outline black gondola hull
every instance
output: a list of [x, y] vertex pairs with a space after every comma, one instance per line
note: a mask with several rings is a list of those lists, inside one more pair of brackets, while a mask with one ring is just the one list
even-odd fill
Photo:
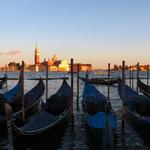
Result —
[[14, 134], [17, 135], [19, 134], [15, 140], [16, 145], [19, 146], [21, 143], [25, 145], [30, 145], [31, 143], [34, 144], [32, 143], [37, 143], [37, 141], [43, 140], [48, 138], [49, 139], [53, 139], [54, 137], [58, 137], [62, 135], [67, 126], [68, 126], [71, 119], [71, 111], [72, 113], [71, 109], [70, 109], [63, 118], [58, 121], [54, 126], [50, 126], [45, 129], [40, 131], [41, 132], [37, 132], [28, 134], [22, 134], [24, 133], [20, 134], [21, 133], [16, 130], [14, 130]]
[[[32, 116], [40, 110], [40, 104], [41, 98], [39, 99], [31, 106], [25, 110], [25, 121], [26, 121]], [[15, 117], [15, 124], [19, 125], [23, 124], [22, 115], [22, 111], [17, 112], [19, 113], [16, 112], [15, 114], [17, 114], [13, 117]]]
[[145, 84], [139, 79], [138, 80], [138, 87], [139, 87], [141, 92], [145, 95], [149, 97], [150, 97], [150, 86], [149, 86]]
[[87, 78], [88, 79], [81, 77], [80, 78], [81, 80], [88, 83], [93, 84], [94, 84], [109, 85], [107, 84], [112, 85], [119, 83], [117, 82], [119, 81], [115, 79], [107, 80], [99, 78], [89, 78], [91, 79]]
[[70, 117], [68, 118], [62, 122], [61, 122], [56, 126], [41, 134], [37, 135], [27, 136], [21, 135], [17, 137], [14, 141], [14, 146], [15, 144], [16, 149], [21, 150], [19, 149], [23, 150], [27, 150], [25, 149], [30, 148], [34, 150], [41, 149], [48, 150], [52, 149], [53, 150], [57, 150], [60, 143], [61, 143], [62, 137], [64, 133], [69, 125], [70, 119], [71, 119]]
[[127, 118], [131, 123], [134, 127], [140, 128], [144, 130], [147, 129], [145, 130], [150, 129], [150, 123], [145, 122], [140, 118], [135, 115], [134, 114], [129, 108], [125, 107], [126, 114], [127, 116], [126, 115]]
[[5, 84], [6, 84], [7, 80], [8, 79], [4, 76], [5, 77], [0, 78], [0, 89], [2, 89]]
[[[36, 102], [35, 103], [32, 107], [31, 107], [25, 111], [25, 121], [26, 121], [33, 115], [37, 112], [39, 111], [39, 105], [40, 99]], [[7, 126], [5, 117], [2, 117], [4, 118], [0, 120], [0, 136], [6, 136], [7, 134]], [[18, 125], [20, 125], [24, 123], [22, 119], [22, 113], [20, 112], [18, 112], [18, 115], [14, 116], [13, 121], [14, 119], [14, 122]]]
[[[89, 134], [91, 138], [90, 139], [90, 143], [94, 143], [92, 144], [92, 148], [94, 145], [94, 149], [112, 149], [114, 146], [114, 133], [116, 126], [116, 121], [115, 117], [112, 112], [106, 100], [106, 97], [98, 91], [95, 87], [95, 86], [86, 83], [84, 89], [82, 104], [85, 116], [86, 121], [88, 128]], [[107, 109], [107, 113], [106, 111]]]
[[[29, 117], [30, 117], [38, 111], [39, 111], [39, 105], [41, 98], [44, 93], [45, 88], [44, 85], [43, 81], [41, 79], [38, 84], [30, 91], [27, 94], [26, 93], [24, 97], [26, 106], [25, 106], [24, 110], [25, 108], [25, 120], [29, 119]], [[13, 99], [10, 103], [11, 106], [12, 104], [12, 108], [19, 107], [16, 110], [18, 111], [14, 111], [14, 108], [13, 110], [14, 112], [12, 116], [13, 121], [15, 121], [15, 123], [21, 125], [19, 124], [23, 124], [22, 117], [22, 108], [21, 110], [22, 105], [20, 104], [21, 102], [21, 98], [19, 94], [18, 95], [19, 91], [13, 98]], [[0, 118], [0, 131], [3, 131], [4, 134], [7, 135], [7, 130], [6, 119], [4, 114], [4, 112]], [[35, 95], [35, 97], [32, 96], [36, 93], [34, 92], [38, 92], [38, 95]], [[32, 97], [32, 99], [30, 99], [30, 94]], [[15, 103], [18, 103], [19, 101], [19, 105]], [[29, 103], [26, 104], [26, 102], [27, 102]], [[5, 110], [5, 107], [4, 108]]]
[[[47, 139], [52, 139], [58, 137], [62, 130], [63, 131], [64, 130], [68, 122], [70, 121], [72, 113], [72, 108], [71, 89], [66, 80], [64, 80], [61, 86], [56, 93], [49, 98], [48, 99], [44, 105], [43, 104], [42, 110], [30, 118], [24, 125], [18, 126], [14, 123], [13, 124], [13, 128], [16, 135], [18, 135], [15, 141], [16, 145], [22, 143], [26, 145], [28, 145], [28, 147], [32, 147], [34, 145], [38, 145], [37, 142], [38, 140], [41, 146], [44, 143], [40, 141], [47, 141]], [[50, 140], [50, 142], [54, 143], [54, 140]], [[54, 149], [51, 147], [50, 145], [50, 149]], [[22, 144], [21, 147], [22, 149]]]

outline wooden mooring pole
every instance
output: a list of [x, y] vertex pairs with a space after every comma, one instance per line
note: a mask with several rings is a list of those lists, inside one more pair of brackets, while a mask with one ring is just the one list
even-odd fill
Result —
[[139, 73], [139, 61], [137, 64], [137, 85], [136, 90], [138, 93], [138, 85]]
[[110, 107], [110, 63], [108, 63], [108, 103]]
[[6, 78], [6, 92], [8, 89], [8, 74], [7, 69], [7, 65], [5, 65], [6, 75], [5, 74]]
[[48, 99], [48, 60], [46, 63], [46, 103]]
[[77, 110], [79, 110], [79, 76], [80, 68], [80, 64], [78, 64], [77, 67]]
[[21, 91], [22, 105], [22, 120], [25, 121], [25, 114], [24, 101], [24, 61], [22, 61], [21, 74]]
[[89, 72], [87, 68], [85, 75], [85, 78], [88, 79], [89, 79]]
[[73, 93], [74, 83], [74, 79], [73, 70], [74, 72], [73, 67], [73, 61], [74, 61], [72, 57], [71, 59], [71, 94], [72, 104], [71, 102], [72, 106], [72, 126], [74, 126], [74, 121], [73, 108]]
[[13, 140], [12, 125], [12, 110], [11, 106], [7, 103], [3, 104], [5, 105], [5, 112], [7, 127], [8, 141], [8, 150], [14, 150], [13, 145]]
[[129, 84], [131, 88], [131, 80], [132, 82], [131, 77], [132, 79], [131, 73], [132, 75], [131, 68], [131, 64], [130, 67], [129, 76], [130, 80], [129, 78]]
[[[132, 68], [131, 69], [131, 74], [132, 84], [131, 88], [132, 87], [133, 90], [134, 88], [134, 73], [133, 75], [134, 72]], [[131, 67], [132, 67], [132, 66], [131, 65]]]
[[122, 101], [123, 99], [122, 106], [122, 130], [124, 130], [125, 122], [125, 61], [122, 61]]
[[149, 85], [149, 63], [147, 66], [147, 85]]

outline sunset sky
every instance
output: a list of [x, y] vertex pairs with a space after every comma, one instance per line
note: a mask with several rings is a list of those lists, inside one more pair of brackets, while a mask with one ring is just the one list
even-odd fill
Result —
[[112, 64], [121, 64], [122, 59], [126, 60], [126, 64], [136, 64], [138, 61], [142, 64], [146, 64], [150, 63], [150, 0], [1, 0], [0, 3], [0, 67], [11, 61], [19, 62], [22, 60], [29, 64], [34, 64], [34, 53], [36, 41], [38, 42], [38, 47], [40, 48], [41, 60], [50, 57], [55, 54], [61, 59], [65, 58], [68, 60], [72, 57], [76, 62], [85, 63], [92, 63], [97, 68], [106, 68], [108, 61]]

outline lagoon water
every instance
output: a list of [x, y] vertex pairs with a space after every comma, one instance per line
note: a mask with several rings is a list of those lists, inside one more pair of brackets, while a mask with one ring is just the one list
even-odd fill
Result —
[[[76, 85], [76, 74], [74, 74], [74, 101], [73, 105], [74, 109], [74, 125], [73, 129], [72, 126], [68, 125], [66, 129], [62, 135], [58, 138], [57, 136], [55, 140], [53, 140], [48, 138], [46, 139], [42, 139], [38, 142], [36, 141], [29, 144], [25, 142], [23, 143], [25, 144], [15, 143], [14, 145], [15, 149], [20, 150], [35, 150], [39, 149], [44, 150], [57, 150], [55, 149], [62, 150], [93, 150], [97, 149], [97, 148], [90, 137], [89, 137], [85, 121], [84, 114], [81, 103], [83, 90], [84, 86], [84, 82], [80, 81], [80, 91], [79, 108], [77, 111], [76, 102], [76, 90], [77, 92]], [[113, 149], [120, 150], [128, 149], [135, 150], [133, 149], [140, 150], [146, 150], [150, 149], [148, 145], [149, 141], [149, 137], [144, 136], [140, 134], [139, 133], [128, 121], [125, 121], [125, 128], [124, 133], [122, 132], [121, 127], [121, 108], [122, 102], [118, 96], [117, 85], [110, 87], [110, 99], [112, 107], [117, 117], [117, 126], [115, 140], [115, 148]], [[29, 72], [25, 73], [25, 92], [29, 91], [30, 89], [36, 85], [37, 81], [31, 80], [27, 80], [28, 78], [32, 78], [39, 77], [39, 75], [45, 78], [45, 73], [43, 72], [36, 73]], [[50, 80], [48, 86], [48, 92], [49, 96], [50, 96], [56, 92], [59, 88], [62, 82], [62, 80]], [[68, 83], [70, 84], [70, 74], [66, 73], [58, 73], [54, 72], [56, 73], [49, 73], [49, 77], [69, 77]], [[94, 72], [93, 72], [88, 75], [91, 77], [107, 77], [107, 72], [102, 71], [98, 73]], [[96, 85], [97, 89], [101, 91], [106, 97], [107, 95], [107, 86], [103, 85]], [[7, 149], [8, 145], [7, 143], [7, 139], [0, 139], [0, 149]], [[14, 80], [12, 81], [8, 81], [8, 89], [10, 89], [18, 82]], [[18, 77], [20, 73], [16, 72], [10, 72], [9, 74], [8, 72], [8, 77]], [[117, 77], [121, 75], [121, 72], [112, 72], [110, 77]], [[146, 72], [140, 72], [140, 77], [146, 77]], [[136, 90], [136, 79], [134, 82], [134, 87]], [[44, 94], [42, 98], [44, 102], [45, 100], [45, 96]], [[84, 73], [80, 73], [81, 77], [82, 76], [86, 75]], [[4, 89], [0, 91], [1, 93], [5, 92], [5, 89]], [[130, 72], [126, 72], [126, 76], [128, 77], [129, 73]], [[134, 72], [134, 76], [136, 77], [136, 72]], [[3, 76], [3, 73], [0, 73], [0, 76]], [[126, 83], [129, 84], [129, 82], [127, 79]], [[146, 83], [146, 80], [142, 81]]]

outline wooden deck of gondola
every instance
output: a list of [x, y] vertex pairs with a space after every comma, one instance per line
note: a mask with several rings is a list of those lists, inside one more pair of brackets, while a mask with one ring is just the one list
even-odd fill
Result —
[[48, 130], [47, 128], [45, 131], [38, 134], [25, 135], [21, 134], [23, 135], [17, 133], [17, 132], [14, 131], [16, 136], [18, 137], [15, 139], [15, 143], [17, 144], [24, 143], [25, 145], [24, 141], [27, 141], [25, 142], [30, 143], [32, 140], [32, 142], [36, 142], [42, 140], [44, 137], [44, 139], [48, 137], [49, 138], [54, 138], [54, 136], [55, 136], [62, 132], [65, 127], [67, 127], [67, 126], [71, 119], [71, 109], [69, 109], [67, 113], [68, 113], [68, 116], [63, 119], [58, 122], [58, 124], [56, 124], [56, 126], [51, 125]]
[[69, 125], [71, 119], [71, 115], [66, 122], [59, 125], [54, 129], [48, 132], [46, 132], [46, 134], [40, 136], [40, 135], [33, 137], [28, 137], [26, 138], [22, 136], [18, 135], [15, 135], [18, 137], [14, 139], [14, 142], [16, 149], [21, 150], [19, 149], [24, 150], [25, 150], [30, 147], [32, 149], [42, 149], [47, 150], [51, 149], [53, 150], [57, 150], [59, 145], [60, 144], [64, 133]]

